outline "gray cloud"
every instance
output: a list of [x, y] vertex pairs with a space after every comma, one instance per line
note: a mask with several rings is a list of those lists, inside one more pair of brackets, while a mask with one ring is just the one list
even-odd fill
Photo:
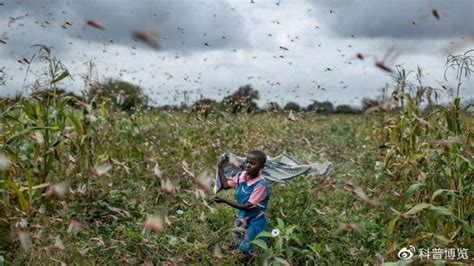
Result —
[[[153, 1], [114, 1], [110, 0], [96, 1], [89, 0], [83, 1], [75, 1], [27, 0], [20, 4], [10, 3], [1, 8], [15, 16], [29, 15], [12, 24], [15, 31], [21, 28], [25, 29], [25, 33], [18, 32], [15, 34], [9, 33], [13, 48], [24, 48], [31, 46], [32, 42], [55, 45], [59, 51], [66, 47], [68, 43], [78, 39], [110, 45], [112, 44], [128, 46], [146, 47], [146, 45], [136, 44], [129, 34], [133, 31], [151, 30], [157, 33], [159, 43], [163, 50], [173, 50], [181, 52], [191, 52], [197, 50], [207, 50], [229, 48], [239, 48], [247, 45], [246, 33], [250, 30], [243, 22], [242, 17], [230, 8], [229, 3], [221, 1], [169, 1], [165, 0]], [[85, 26], [87, 20], [95, 20], [100, 22], [106, 27], [105, 31], [90, 28]], [[72, 24], [68, 29], [60, 28], [66, 21]]]
[[[405, 38], [450, 38], [474, 33], [474, 2], [470, 0], [456, 0], [452, 1], [436, 0], [389, 0], [385, 1], [373, 0], [360, 0], [350, 1], [337, 0], [333, 1], [316, 1], [312, 2], [316, 8], [316, 13], [333, 32], [340, 36], [347, 37], [351, 36], [373, 38], [382, 37]], [[439, 16], [439, 20], [431, 13], [434, 8]]]
[[[17, 5], [12, 0], [0, 7], [9, 16], [0, 17], [0, 25], [6, 32], [7, 44], [0, 44], [0, 67], [5, 66], [10, 78], [7, 90], [1, 89], [0, 95], [17, 90], [22, 86], [26, 68], [15, 61], [24, 56], [31, 56], [36, 50], [29, 46], [40, 43], [55, 47], [54, 54], [65, 63], [74, 77], [74, 81], [64, 80], [60, 85], [77, 93], [84, 88], [79, 74], [86, 73], [84, 62], [95, 61], [100, 79], [115, 78], [138, 84], [159, 104], [178, 103], [184, 98], [184, 92], [192, 101], [202, 96], [217, 99], [245, 84], [252, 84], [261, 94], [260, 105], [271, 99], [282, 103], [292, 100], [305, 105], [312, 99], [355, 104], [363, 97], [376, 96], [380, 88], [391, 82], [389, 75], [375, 67], [373, 57], [361, 61], [354, 56], [359, 52], [380, 58], [393, 46], [400, 55], [385, 63], [392, 68], [398, 63], [413, 71], [419, 65], [426, 70], [426, 85], [437, 86], [442, 79], [446, 55], [443, 49], [457, 34], [470, 31], [471, 27], [456, 31], [455, 24], [472, 18], [466, 1], [450, 1], [445, 7], [439, 2], [413, 1], [401, 7], [395, 5], [401, 1], [356, 2], [342, 1], [313, 2], [305, 1], [282, 1], [278, 6], [272, 1], [255, 0], [255, 4], [245, 1], [158, 1], [103, 1], [29, 0]], [[155, 51], [140, 43], [135, 43], [130, 36], [130, 30], [153, 29], [159, 32], [162, 49]], [[87, 19], [100, 20], [106, 27], [105, 31], [84, 27]], [[473, 80], [465, 83], [462, 94], [472, 97]], [[413, 18], [417, 19], [418, 35], [407, 31]], [[438, 21], [429, 14], [435, 3], [442, 18]], [[440, 27], [446, 27], [453, 35], [435, 33]], [[32, 66], [35, 71], [41, 71], [42, 66], [36, 60]], [[16, 17], [27, 15], [8, 25], [10, 16]], [[60, 27], [67, 21], [73, 24], [67, 30]], [[27, 83], [34, 81], [35, 76], [29, 75]]]

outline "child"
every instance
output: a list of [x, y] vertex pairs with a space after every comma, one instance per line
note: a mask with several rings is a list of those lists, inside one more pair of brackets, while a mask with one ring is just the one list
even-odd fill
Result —
[[268, 225], [267, 218], [265, 213], [270, 194], [268, 188], [267, 183], [264, 176], [260, 175], [260, 170], [264, 167], [266, 160], [266, 154], [260, 151], [253, 151], [247, 154], [244, 171], [229, 179], [225, 177], [222, 165], [227, 158], [218, 161], [218, 165], [219, 176], [223, 189], [236, 188], [236, 202], [231, 201], [217, 196], [214, 197], [214, 201], [218, 203], [225, 203], [237, 209], [237, 214], [235, 222], [235, 226], [243, 230], [235, 232], [234, 236], [240, 242], [237, 248], [239, 252], [248, 253], [252, 252], [252, 248], [249, 242], [255, 239], [258, 234], [263, 231], [268, 231]]

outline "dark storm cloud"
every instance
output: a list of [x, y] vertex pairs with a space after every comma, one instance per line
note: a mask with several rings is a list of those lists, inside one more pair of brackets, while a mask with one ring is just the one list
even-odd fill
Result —
[[[21, 56], [25, 56], [31, 50], [31, 46], [39, 43], [55, 47], [59, 51], [64, 51], [67, 44], [64, 34], [61, 30], [61, 24], [55, 25], [59, 23], [45, 7], [40, 1], [34, 1], [27, 3], [11, 1], [7, 1], [0, 7], [0, 11], [3, 16], [0, 19], [0, 25], [2, 29], [2, 33], [7, 39], [0, 52], [2, 56], [12, 59]], [[59, 2], [58, 6], [62, 6]]]
[[[317, 16], [335, 33], [340, 36], [347, 37], [351, 36], [360, 37], [376, 38], [380, 37], [407, 38], [450, 38], [474, 33], [474, 1], [470, 0], [455, 0], [451, 1], [439, 0], [360, 0], [350, 1], [337, 0], [333, 1], [318, 1], [312, 2], [316, 6]], [[435, 9], [437, 14], [432, 14]], [[440, 15], [438, 19], [435, 15]]]
[[[190, 52], [197, 50], [232, 49], [247, 45], [246, 31], [249, 31], [242, 19], [227, 2], [216, 1], [212, 2], [182, 1], [89, 1], [55, 1], [49, 0], [37, 1], [29, 0], [18, 3], [10, 2], [2, 7], [3, 11], [13, 17], [21, 17], [7, 29], [11, 47], [25, 49], [35, 43], [42, 43], [48, 45], [53, 45], [59, 50], [67, 49], [68, 43], [77, 40], [89, 41], [93, 43], [114, 44], [118, 45], [144, 47], [134, 42], [130, 35], [133, 30], [150, 30], [157, 33], [159, 43], [162, 49]], [[100, 22], [106, 27], [105, 31], [90, 28], [85, 26], [87, 20], [95, 20]], [[60, 27], [66, 22], [73, 24], [66, 29]], [[5, 19], [3, 25], [9, 22]]]
[[98, 5], [92, 0], [90, 6], [81, 2], [72, 2], [71, 6], [80, 20], [93, 19], [101, 21], [108, 29], [104, 32], [100, 32], [89, 30], [82, 32], [85, 38], [93, 40], [97, 38], [110, 39], [117, 43], [128, 45], [133, 44], [129, 34], [133, 30], [140, 30], [149, 29], [157, 31], [160, 37], [159, 42], [163, 49], [192, 52], [193, 50], [210, 49], [216, 49], [228, 47], [240, 47], [246, 43], [245, 33], [245, 27], [240, 16], [233, 11], [228, 3], [219, 1], [209, 2], [185, 1], [136, 1], [132, 2], [122, 1], [100, 1]]
[[[278, 100], [281, 105], [290, 100], [307, 105], [309, 99], [328, 100], [340, 103], [356, 103], [362, 98], [378, 95], [377, 89], [392, 81], [388, 75], [374, 66], [374, 60], [380, 59], [393, 47], [396, 54], [384, 62], [388, 66], [402, 65], [408, 70], [415, 70], [419, 66], [426, 70], [427, 84], [435, 88], [443, 77], [445, 58], [444, 47], [465, 33], [472, 33], [472, 4], [467, 1], [335, 1], [317, 2], [305, 0], [246, 1], [242, 0], [213, 1], [173, 0], [98, 1], [62, 0], [28, 0], [16, 5], [14, 0], [8, 0], [0, 9], [0, 36], [5, 32], [7, 44], [0, 44], [0, 64], [11, 78], [7, 83], [7, 89], [0, 89], [0, 95], [22, 90], [37, 78], [30, 71], [26, 81], [25, 66], [16, 61], [37, 52], [31, 45], [38, 43], [56, 47], [53, 52], [68, 68], [75, 80], [61, 80], [61, 85], [78, 93], [83, 87], [80, 75], [89, 71], [85, 63], [94, 62], [97, 68], [98, 79], [116, 78], [141, 85], [160, 104], [179, 103], [184, 95], [193, 100], [202, 96], [218, 99], [244, 84], [251, 83], [261, 94], [260, 105], [269, 100]], [[157, 30], [161, 50], [155, 51], [141, 43], [136, 43], [130, 36], [131, 30]], [[85, 27], [86, 20], [97, 20], [106, 26], [106, 31]], [[39, 72], [43, 67], [37, 56], [30, 67]], [[439, 10], [440, 20], [431, 15], [432, 8]], [[356, 56], [359, 52], [365, 55], [366, 60], [358, 60]], [[65, 29], [60, 26], [66, 22], [73, 24]], [[472, 80], [464, 83], [466, 87], [472, 88]], [[471, 91], [461, 91], [472, 96]], [[464, 43], [463, 48], [473, 43]]]

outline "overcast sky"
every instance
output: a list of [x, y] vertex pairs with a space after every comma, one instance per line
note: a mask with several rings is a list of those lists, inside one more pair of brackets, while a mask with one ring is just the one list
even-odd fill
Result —
[[[381, 61], [389, 51], [394, 50], [384, 64], [394, 70], [397, 64], [414, 71], [418, 65], [424, 70], [426, 84], [440, 89], [442, 85], [455, 86], [452, 74], [445, 82], [443, 75], [447, 52], [459, 54], [474, 47], [474, 0], [339, 0], [317, 1], [280, 0], [268, 1], [257, 0], [225, 1], [158, 0], [154, 1], [97, 0], [91, 1], [67, 0], [0, 0], [0, 66], [8, 77], [6, 85], [0, 88], [0, 95], [13, 94], [18, 91], [28, 93], [38, 73], [46, 66], [35, 57], [32, 62], [29, 74], [25, 75], [28, 66], [17, 62], [23, 58], [30, 59], [38, 50], [33, 44], [52, 46], [54, 55], [64, 63], [74, 79], [61, 81], [60, 86], [77, 93], [85, 88], [81, 75], [87, 72], [86, 62], [95, 62], [97, 77], [101, 82], [111, 78], [121, 79], [141, 86], [159, 105], [181, 103], [185, 90], [191, 101], [202, 97], [220, 99], [242, 85], [250, 84], [260, 92], [260, 105], [272, 100], [282, 104], [292, 100], [306, 106], [313, 99], [321, 101], [328, 100], [338, 104], [358, 105], [362, 97], [375, 97], [386, 84], [394, 88], [389, 74], [374, 65], [374, 61]], [[135, 41], [131, 36], [131, 31], [154, 31], [161, 48], [155, 49], [144, 43]], [[474, 97], [474, 80], [465, 81], [461, 93], [468, 98]], [[86, 26], [87, 19], [103, 24], [105, 31]], [[364, 55], [364, 61], [357, 58], [357, 53]]]

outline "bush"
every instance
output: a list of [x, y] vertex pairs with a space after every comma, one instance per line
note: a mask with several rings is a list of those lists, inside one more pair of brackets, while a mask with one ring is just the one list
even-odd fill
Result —
[[436, 104], [427, 106], [425, 107], [427, 108], [423, 109], [423, 111], [424, 114], [428, 114], [433, 113], [437, 111], [440, 112], [446, 109], [446, 107], [442, 105]]
[[105, 99], [110, 99], [112, 103], [124, 110], [129, 111], [140, 106], [146, 105], [148, 101], [148, 97], [144, 95], [142, 89], [138, 86], [132, 84], [128, 82], [110, 79], [107, 83], [103, 84], [98, 83], [93, 86], [89, 89], [89, 97], [97, 97]]
[[349, 114], [355, 114], [359, 113], [359, 110], [357, 109], [352, 108], [350, 105], [340, 105], [336, 107], [335, 111], [336, 113]]
[[79, 107], [78, 100], [79, 102], [81, 97], [74, 94], [75, 93], [65, 91], [64, 89], [58, 88], [54, 88], [52, 89], [47, 89], [37, 90], [33, 92], [31, 96], [34, 97], [40, 98], [44, 103], [49, 102], [54, 98], [58, 99], [56, 100], [62, 99], [66, 97], [70, 97], [77, 100], [69, 100], [68, 102], [68, 106]]
[[297, 103], [293, 102], [289, 102], [284, 106], [284, 110], [288, 110], [288, 111], [292, 110], [293, 111], [300, 111], [301, 109], [301, 108]]
[[234, 114], [239, 113], [250, 113], [258, 111], [259, 109], [255, 101], [259, 99], [259, 94], [257, 90], [253, 89], [251, 85], [246, 85], [238, 88], [238, 90], [231, 95], [228, 96], [223, 99], [222, 103], [227, 111]]
[[152, 110], [167, 111], [177, 111], [181, 109], [177, 107], [179, 106], [174, 105], [170, 105], [169, 104], [165, 105], [152, 108]]
[[204, 98], [195, 102], [191, 107], [191, 111], [196, 113], [200, 113], [207, 117], [208, 114], [216, 112], [219, 108], [219, 103], [216, 101], [211, 99], [205, 98]]
[[362, 111], [364, 111], [372, 107], [376, 107], [379, 106], [379, 100], [377, 99], [373, 99], [365, 97], [361, 101], [362, 107]]
[[332, 103], [328, 101], [322, 102], [320, 102], [313, 100], [313, 103], [308, 106], [307, 109], [309, 111], [315, 111], [321, 113], [330, 113], [334, 112], [334, 107]]
[[270, 112], [277, 112], [281, 110], [281, 108], [278, 103], [271, 101], [269, 102], [267, 102], [262, 108], [263, 111]]
[[13, 96], [0, 97], [0, 111], [2, 111], [2, 112], [7, 108], [19, 102], [20, 100], [23, 96], [21, 93], [18, 93]]

